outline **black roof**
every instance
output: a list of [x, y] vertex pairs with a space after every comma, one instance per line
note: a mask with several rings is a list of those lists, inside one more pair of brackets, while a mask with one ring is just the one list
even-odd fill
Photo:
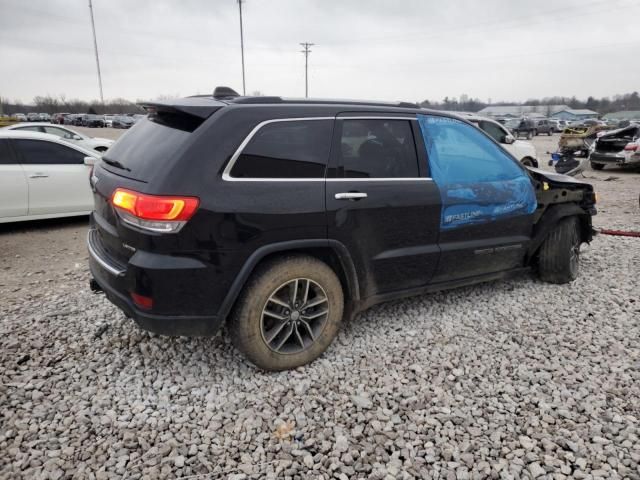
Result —
[[[378, 110], [387, 111], [405, 110], [403, 113], [413, 113], [417, 110], [424, 112], [430, 111], [415, 103], [407, 102], [388, 102], [357, 100], [329, 99], [290, 98], [278, 96], [241, 96], [228, 87], [217, 87], [212, 95], [196, 95], [168, 101], [147, 102], [139, 104], [149, 111], [156, 109], [166, 111], [183, 112], [203, 118], [207, 117], [215, 110], [225, 106], [240, 105], [266, 105], [283, 106], [287, 105], [306, 106], [317, 106], [336, 107], [341, 106], [354, 107], [354, 110], [361, 110], [368, 107], [374, 107]], [[444, 112], [432, 112], [440, 115]]]

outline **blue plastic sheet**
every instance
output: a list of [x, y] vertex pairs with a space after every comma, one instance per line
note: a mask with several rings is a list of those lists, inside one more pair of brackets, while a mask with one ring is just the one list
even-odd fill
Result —
[[514, 160], [476, 128], [456, 119], [429, 115], [417, 115], [426, 146], [431, 176], [440, 189], [442, 202], [441, 229], [451, 229], [470, 225], [486, 223], [509, 217], [532, 214], [537, 207], [535, 192], [529, 177]]

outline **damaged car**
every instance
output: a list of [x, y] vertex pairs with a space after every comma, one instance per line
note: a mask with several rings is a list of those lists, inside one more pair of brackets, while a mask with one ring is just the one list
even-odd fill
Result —
[[558, 149], [561, 154], [567, 154], [586, 157], [589, 155], [589, 150], [592, 144], [596, 139], [599, 132], [605, 131], [609, 128], [597, 122], [585, 122], [582, 124], [568, 127], [563, 130], [559, 140]]
[[145, 329], [168, 335], [214, 335], [225, 323], [233, 343], [252, 363], [265, 370], [289, 370], [313, 361], [329, 347], [344, 320], [380, 302], [499, 279], [533, 270], [546, 282], [567, 283], [578, 277], [581, 244], [592, 240], [596, 198], [591, 185], [573, 178], [525, 167], [489, 135], [464, 119], [409, 103], [384, 103], [240, 96], [229, 88], [217, 88], [214, 94], [145, 104], [149, 115], [135, 124], [96, 164], [91, 177], [95, 206], [87, 239], [93, 291], [105, 291], [107, 298]]
[[604, 133], [598, 136], [592, 146], [590, 153], [589, 160], [591, 167], [595, 170], [602, 170], [606, 165], [624, 166], [640, 166], [640, 124], [632, 123], [628, 126]]

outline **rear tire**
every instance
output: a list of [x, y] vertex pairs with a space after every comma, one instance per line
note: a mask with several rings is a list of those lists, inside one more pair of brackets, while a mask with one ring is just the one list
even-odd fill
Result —
[[591, 162], [590, 165], [593, 170], [600, 170], [604, 169], [605, 165], [603, 164], [602, 164]]
[[342, 287], [339, 279], [329, 266], [313, 257], [305, 256], [288, 256], [268, 261], [259, 267], [249, 280], [235, 306], [229, 321], [229, 330], [232, 342], [251, 362], [261, 369], [275, 371], [292, 369], [311, 362], [321, 355], [329, 346], [338, 332], [342, 320], [344, 304]]
[[558, 284], [569, 283], [577, 278], [579, 271], [579, 253], [581, 242], [579, 227], [579, 219], [574, 216], [560, 221], [550, 233], [543, 243], [540, 249], [538, 259], [538, 272], [541, 279], [546, 282]]

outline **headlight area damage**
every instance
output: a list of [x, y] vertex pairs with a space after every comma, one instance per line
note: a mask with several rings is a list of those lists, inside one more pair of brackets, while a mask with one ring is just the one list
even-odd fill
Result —
[[536, 192], [537, 208], [534, 214], [534, 223], [532, 239], [529, 249], [529, 257], [535, 256], [539, 248], [549, 233], [560, 220], [566, 217], [577, 216], [580, 221], [580, 229], [581, 241], [589, 243], [596, 233], [592, 226], [592, 216], [596, 214], [596, 194], [590, 184], [565, 175], [557, 174], [534, 168], [528, 168], [530, 174], [534, 181]]

